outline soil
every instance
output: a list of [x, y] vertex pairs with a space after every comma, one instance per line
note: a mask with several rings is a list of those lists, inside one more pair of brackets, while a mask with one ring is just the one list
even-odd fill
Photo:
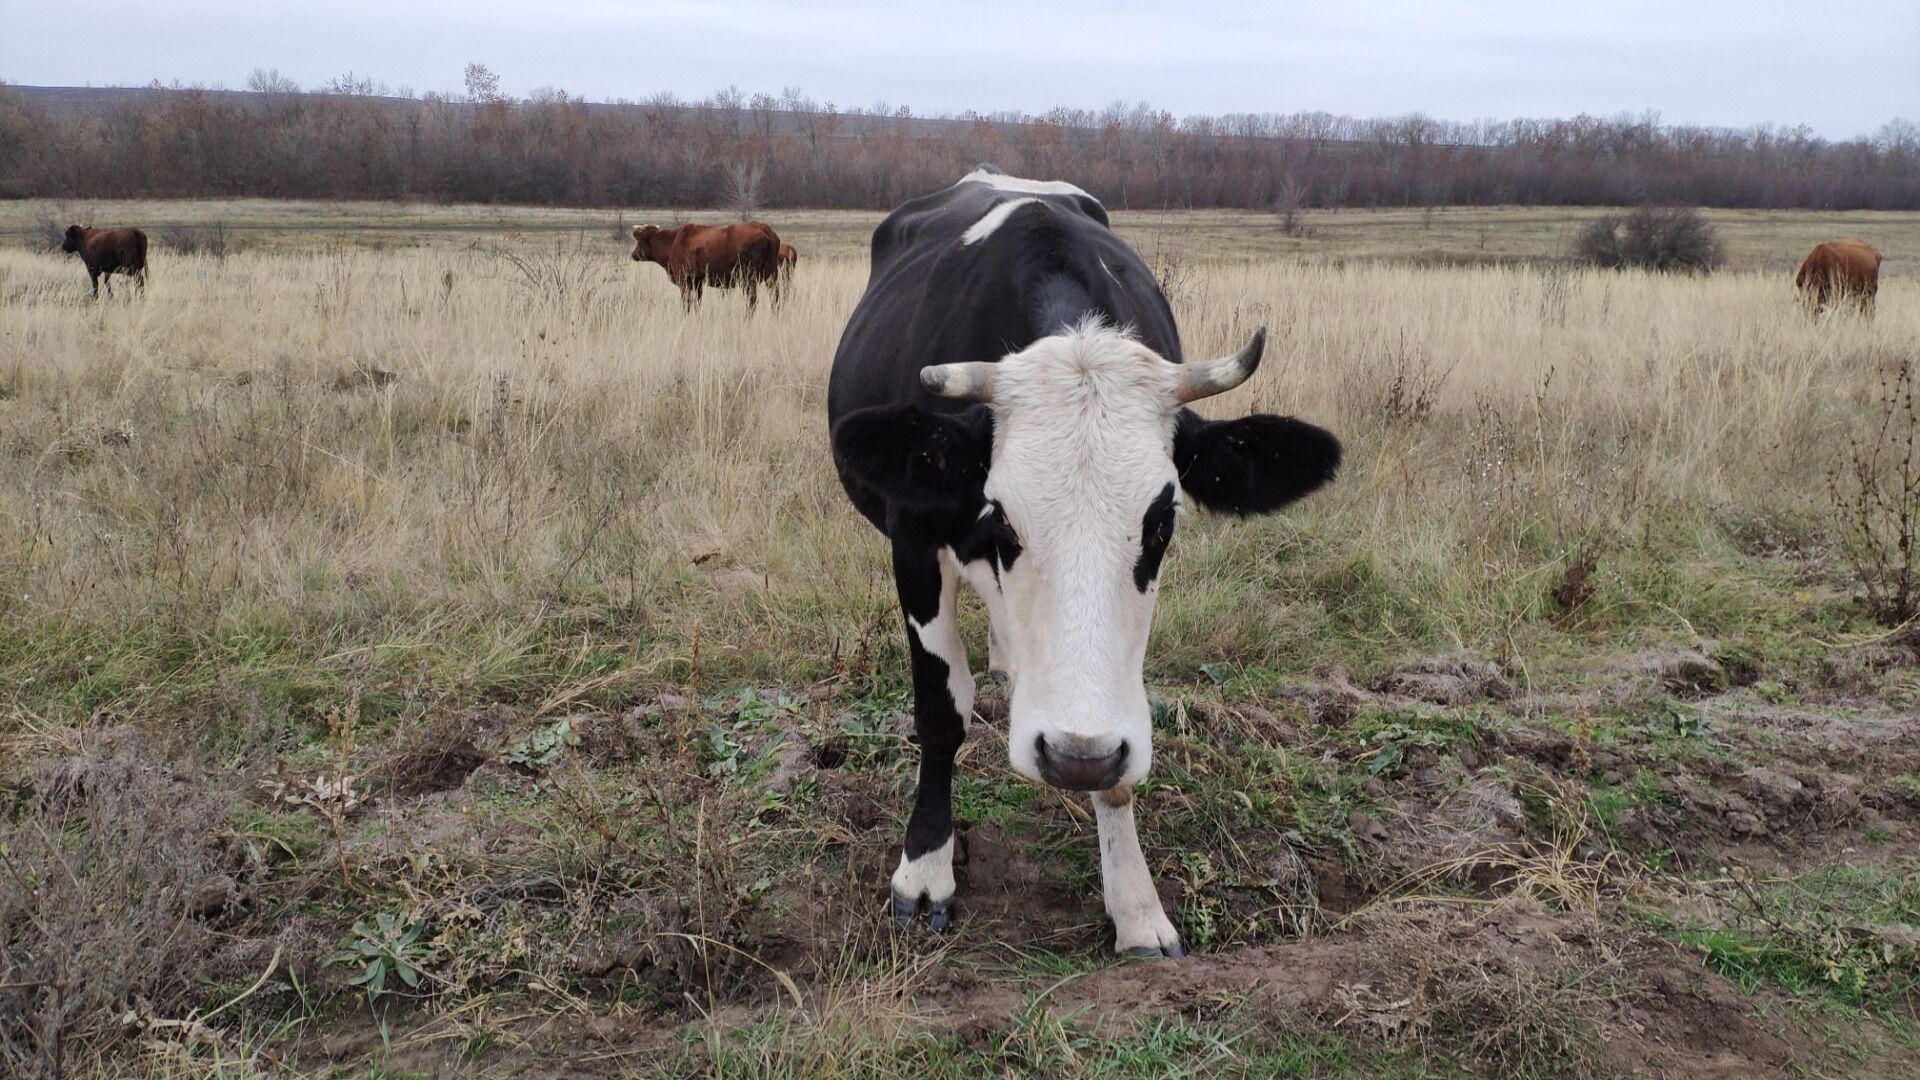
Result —
[[[476, 1053], [454, 1018], [423, 1007], [389, 1009], [387, 1068], [433, 1075], [592, 1076], [642, 1073], [716, 1029], [743, 1029], [800, 997], [811, 1012], [846, 1007], [847, 957], [908, 972], [889, 984], [912, 1023], [966, 1046], [987, 1048], [1038, 1001], [1089, 1032], [1122, 1035], [1139, 1019], [1176, 1016], [1276, 1031], [1330, 1031], [1365, 1042], [1434, 1049], [1489, 1076], [1547, 1047], [1566, 1056], [1568, 1074], [1753, 1078], [1807, 1072], [1872, 1078], [1920, 1076], [1920, 1050], [1874, 1024], [1852, 1027], [1842, 1070], [1831, 1026], [1805, 1021], [1782, 990], [1734, 987], [1692, 952], [1624, 914], [1659, 877], [1617, 873], [1618, 859], [1666, 858], [1680, 875], [1801, 873], [1830, 866], [1885, 864], [1920, 850], [1920, 720], [1869, 698], [1786, 705], [1766, 701], [1706, 650], [1677, 650], [1613, 661], [1576, 693], [1532, 694], [1498, 666], [1466, 656], [1428, 659], [1357, 686], [1342, 670], [1274, 690], [1263, 703], [1189, 709], [1182, 741], [1248, 733], [1293, 755], [1355, 754], [1340, 733], [1369, 710], [1416, 716], [1473, 709], [1480, 726], [1444, 750], [1419, 745], [1366, 781], [1369, 804], [1344, 820], [1360, 857], [1303, 845], [1284, 826], [1234, 840], [1271, 867], [1271, 882], [1222, 894], [1228, 917], [1290, 899], [1308, 917], [1231, 945], [1197, 948], [1183, 961], [1099, 964], [1110, 939], [1099, 897], [1037, 842], [1033, 829], [962, 819], [956, 855], [958, 929], [944, 937], [894, 930], [883, 913], [905, 803], [892, 774], [850, 767], [851, 744], [793, 728], [760, 785], [769, 793], [810, 792], [810, 826], [832, 835], [830, 856], [779, 882], [727, 926], [737, 953], [715, 954], [671, 937], [705, 927], [690, 899], [638, 894], [572, 937], [563, 968], [590, 996], [566, 1008], [525, 987], [526, 1007], [489, 1017], [487, 1046]], [[497, 858], [543, 841], [529, 828], [488, 813], [477, 789], [548, 782], [496, 760], [511, 719], [494, 710], [436, 732], [391, 757], [362, 816], [384, 825], [355, 849], [366, 864], [399, 865], [414, 851]], [[218, 968], [242, 980], [277, 953], [316, 992], [347, 992], [339, 967], [322, 962], [338, 929], [300, 914], [261, 934], [234, 933]], [[681, 698], [573, 724], [581, 769], [632, 768], [645, 761], [650, 718], [687, 705]], [[1611, 836], [1561, 836], [1541, 823], [1533, 794], [1598, 784], [1647, 794], [1620, 814]], [[303, 1069], [361, 1061], [379, 1036], [364, 1010], [309, 1029], [281, 1051]], [[470, 882], [432, 902], [436, 916], [516, 905], [557, 915], [566, 893], [538, 880]], [[1577, 719], [1651, 693], [1687, 703], [1677, 730], [1622, 728], [1595, 740]], [[1558, 856], [1595, 882], [1588, 901], [1515, 885], [1518, 864], [1542, 854], [1542, 835], [1564, 840]], [[244, 928], [253, 879], [238, 870], [204, 886], [204, 917]], [[1046, 826], [1090, 845], [1091, 815], [1063, 797], [1034, 803]], [[971, 767], [992, 768], [1005, 703], [986, 692]], [[1076, 973], [1047, 980], [1018, 972], [1018, 956], [1033, 949], [1073, 959]], [[1163, 860], [1158, 880], [1171, 912], [1183, 887]], [[85, 775], [53, 775], [48, 784], [83, 784]], [[637, 987], [648, 1005], [616, 1004]]]

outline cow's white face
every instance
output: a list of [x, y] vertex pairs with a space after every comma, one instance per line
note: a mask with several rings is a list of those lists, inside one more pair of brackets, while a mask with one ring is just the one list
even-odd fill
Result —
[[[922, 367], [919, 380], [931, 393], [989, 405], [958, 414], [910, 405], [879, 405], [849, 413], [834, 425], [835, 457], [855, 501], [879, 496], [897, 516], [896, 576], [916, 566], [913, 541], [933, 530], [989, 605], [995, 663], [1013, 675], [1009, 753], [1016, 772], [1062, 787], [1092, 791], [1128, 787], [1145, 776], [1151, 763], [1150, 724], [1143, 669], [1161, 562], [1183, 500], [1239, 516], [1273, 511], [1330, 480], [1339, 462], [1339, 444], [1329, 433], [1290, 418], [1260, 414], [1227, 421], [1206, 421], [1181, 406], [1240, 385], [1260, 362], [1264, 331], [1232, 357], [1175, 365], [1119, 330], [1089, 322], [994, 362], [960, 362]], [[924, 649], [927, 619], [951, 620], [951, 601], [923, 595], [907, 609]], [[973, 682], [961, 672], [948, 676], [954, 705], [964, 716]], [[938, 658], [951, 671], [966, 660], [956, 640]], [[901, 577], [902, 598], [928, 584]]]
[[1160, 557], [1171, 535], [1179, 485], [1172, 452], [1181, 368], [1112, 328], [1089, 325], [1067, 335], [1050, 337], [1000, 361], [993, 377], [994, 434], [982, 525], [1001, 539], [981, 553], [998, 573], [968, 575], [991, 596], [1000, 663], [1013, 675], [1009, 738], [1012, 767], [1029, 778], [1087, 791], [1131, 785], [1146, 776], [1151, 762], [1150, 716], [1142, 669], [1155, 605]]

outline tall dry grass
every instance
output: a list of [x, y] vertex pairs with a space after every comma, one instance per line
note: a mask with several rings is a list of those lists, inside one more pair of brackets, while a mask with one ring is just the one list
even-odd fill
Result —
[[[336, 683], [383, 685], [399, 695], [561, 702], [691, 677], [800, 681], [820, 676], [865, 648], [893, 649], [895, 613], [882, 544], [845, 504], [827, 458], [824, 386], [837, 335], [865, 282], [861, 260], [810, 259], [785, 306], [749, 316], [740, 297], [718, 294], [689, 316], [657, 270], [569, 241], [518, 251], [520, 266], [490, 250], [169, 257], [142, 298], [89, 303], [78, 267], [50, 256], [0, 250], [0, 671], [16, 717], [78, 721], [94, 710], [242, 720], [297, 714]], [[1557, 569], [1583, 551], [1616, 568], [1593, 612], [1711, 621], [1717, 573], [1687, 581], [1660, 568], [1715, 564], [1747, 529], [1784, 529], [1819, 541], [1828, 468], [1870, 399], [1876, 368], [1920, 343], [1920, 289], [1889, 281], [1875, 322], [1806, 319], [1783, 280], [1750, 274], [1684, 280], [1583, 271], [1192, 262], [1171, 297], [1192, 354], [1227, 351], [1261, 324], [1273, 330], [1268, 361], [1253, 384], [1210, 409], [1296, 412], [1336, 430], [1350, 450], [1340, 482], [1283, 517], [1248, 523], [1187, 519], [1170, 562], [1151, 670], [1175, 678], [1210, 660], [1282, 669], [1428, 647], [1510, 648], [1547, 614]]]

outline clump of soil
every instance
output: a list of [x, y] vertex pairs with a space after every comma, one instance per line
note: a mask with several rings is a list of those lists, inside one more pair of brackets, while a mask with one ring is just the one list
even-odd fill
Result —
[[1514, 697], [1513, 687], [1499, 668], [1490, 663], [1470, 657], [1441, 657], [1425, 659], [1384, 676], [1373, 683], [1371, 689], [1380, 694], [1451, 707], [1490, 701], [1505, 701]]

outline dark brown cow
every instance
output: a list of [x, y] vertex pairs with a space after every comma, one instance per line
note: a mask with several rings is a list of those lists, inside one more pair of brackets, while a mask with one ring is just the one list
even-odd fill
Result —
[[100, 229], [71, 225], [66, 232], [62, 247], [63, 252], [79, 254], [90, 276], [95, 299], [99, 297], [100, 277], [108, 277], [107, 290], [111, 297], [111, 275], [118, 270], [136, 281], [144, 292], [147, 275], [147, 237], [137, 228]]
[[772, 228], [758, 222], [721, 226], [687, 224], [664, 229], [649, 225], [634, 228], [633, 260], [656, 262], [665, 268], [690, 311], [699, 301], [705, 286], [745, 288], [750, 310], [755, 306], [760, 285], [777, 286], [779, 240]]
[[1855, 239], [1822, 243], [1814, 247], [1799, 267], [1795, 282], [1803, 300], [1815, 314], [1828, 307], [1848, 302], [1856, 304], [1864, 315], [1873, 313], [1882, 256], [1864, 241]]

